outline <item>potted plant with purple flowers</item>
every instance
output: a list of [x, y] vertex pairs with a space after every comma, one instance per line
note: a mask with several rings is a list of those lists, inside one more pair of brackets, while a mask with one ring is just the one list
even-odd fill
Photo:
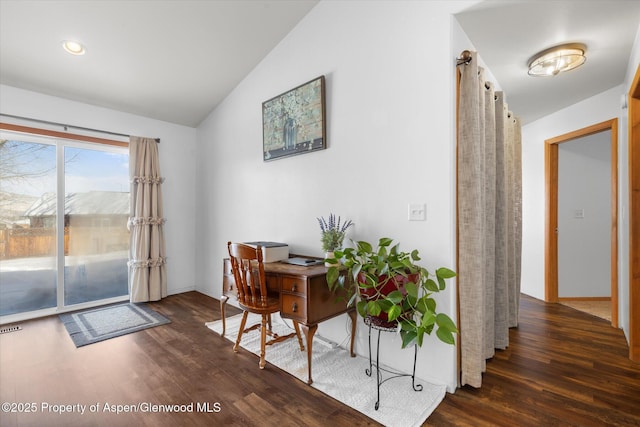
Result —
[[317, 218], [321, 231], [321, 237], [322, 249], [325, 254], [325, 258], [333, 258], [335, 251], [342, 248], [343, 241], [347, 231], [354, 223], [350, 220], [346, 221], [342, 224], [340, 216], [336, 217], [333, 213], [330, 213], [327, 221], [324, 217]]

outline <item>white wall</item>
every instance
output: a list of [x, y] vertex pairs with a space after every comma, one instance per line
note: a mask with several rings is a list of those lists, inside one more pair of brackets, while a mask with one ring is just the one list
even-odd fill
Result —
[[[167, 220], [165, 231], [168, 262], [167, 266], [168, 284], [168, 293], [173, 294], [195, 289], [195, 175], [196, 133], [195, 129], [130, 114], [24, 90], [0, 84], [0, 112], [8, 114], [127, 134], [161, 138], [159, 149], [161, 172], [166, 179], [163, 185], [164, 213]], [[23, 124], [35, 127], [46, 127], [39, 124]], [[12, 122], [5, 117], [0, 117], [1, 121]], [[70, 133], [83, 133], [71, 129]], [[107, 136], [96, 133], [94, 136]], [[63, 131], [59, 128], [54, 130]]]
[[[522, 279], [521, 289], [523, 293], [544, 300], [544, 288], [545, 284], [544, 269], [545, 210], [544, 141], [548, 139], [598, 123], [622, 116], [621, 96], [626, 90], [620, 85], [524, 126], [522, 130], [523, 188], [523, 234]], [[621, 277], [619, 283], [620, 323], [623, 328], [628, 322], [628, 310], [626, 306], [628, 299], [628, 284]], [[626, 147], [626, 129], [619, 121], [618, 138], [619, 142], [618, 161], [619, 166], [625, 164], [627, 156], [620, 146]], [[625, 212], [628, 198], [619, 190], [619, 212]], [[623, 231], [620, 230], [618, 254], [622, 257], [629, 250], [622, 242]], [[626, 178], [620, 173], [618, 182], [622, 184]]]
[[611, 291], [611, 204], [607, 202], [611, 199], [611, 131], [608, 130], [559, 144], [558, 155], [558, 297], [610, 297]]
[[640, 25], [639, 23], [638, 28], [630, 56], [624, 83], [625, 93], [628, 93], [637, 69], [640, 64]]
[[[356, 222], [348, 237], [377, 242], [378, 237], [393, 237], [405, 249], [419, 248], [425, 268], [455, 267], [454, 226], [454, 126], [455, 72], [451, 41], [451, 14], [472, 2], [328, 1], [319, 3], [198, 128], [197, 214], [198, 234], [198, 290], [218, 298], [221, 292], [222, 266], [227, 241], [267, 240], [287, 242], [292, 252], [322, 256], [316, 217], [332, 212]], [[327, 150], [266, 162], [262, 162], [262, 102], [320, 75], [326, 75]], [[442, 343], [434, 336], [427, 339], [419, 355], [418, 377], [447, 384], [451, 392], [455, 387], [455, 349]], [[412, 364], [412, 351], [401, 351], [398, 337], [386, 336], [384, 343], [385, 363], [408, 369]], [[320, 325], [318, 333], [340, 343], [346, 339], [346, 315]], [[455, 283], [438, 298], [439, 308], [455, 317]], [[427, 221], [407, 221], [407, 203], [427, 203]], [[365, 355], [366, 330], [360, 322], [356, 351]]]

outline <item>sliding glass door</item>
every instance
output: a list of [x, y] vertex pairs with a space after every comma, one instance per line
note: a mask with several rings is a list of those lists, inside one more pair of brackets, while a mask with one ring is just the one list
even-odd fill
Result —
[[[57, 306], [57, 260], [55, 195], [57, 182], [56, 173], [56, 146], [44, 139], [33, 139], [29, 142], [5, 138], [4, 134], [0, 140], [0, 315], [4, 315], [39, 310]], [[50, 200], [53, 196], [53, 209], [48, 216], [33, 216], [34, 205], [43, 200]]]
[[70, 305], [120, 296], [128, 294], [127, 268], [129, 241], [127, 222], [129, 212], [128, 153], [99, 150], [65, 146], [64, 150], [65, 190], [64, 206], [65, 214], [64, 226], [65, 230], [64, 305]]
[[56, 140], [6, 133], [0, 140], [0, 313], [2, 317], [26, 313], [66, 311], [71, 306], [95, 305], [128, 296], [127, 267], [129, 233], [126, 226], [129, 210], [128, 153], [126, 149], [64, 140]]

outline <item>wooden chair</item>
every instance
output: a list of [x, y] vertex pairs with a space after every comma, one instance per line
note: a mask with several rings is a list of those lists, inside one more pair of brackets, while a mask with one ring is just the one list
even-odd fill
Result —
[[[301, 337], [298, 323], [293, 321], [295, 332], [285, 336], [279, 336], [271, 331], [271, 314], [279, 311], [279, 296], [269, 295], [267, 291], [266, 281], [262, 255], [262, 250], [260, 246], [254, 247], [244, 244], [228, 242], [228, 250], [237, 290], [239, 307], [243, 310], [243, 315], [233, 350], [237, 352], [241, 341], [242, 335], [254, 329], [260, 329], [261, 335], [261, 345], [259, 367], [264, 370], [265, 364], [265, 350], [266, 346], [297, 336], [301, 351], [304, 351], [304, 345]], [[261, 314], [261, 322], [245, 329], [247, 318], [249, 313]], [[268, 334], [271, 338], [268, 342], [266, 338]]]

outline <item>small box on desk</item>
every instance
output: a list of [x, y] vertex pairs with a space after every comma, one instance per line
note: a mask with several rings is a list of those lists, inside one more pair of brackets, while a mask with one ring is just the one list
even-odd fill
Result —
[[245, 242], [245, 244], [256, 247], [258, 245], [262, 247], [263, 262], [268, 263], [284, 260], [289, 258], [289, 250], [288, 245], [284, 243], [261, 241], [257, 241], [253, 242]]

